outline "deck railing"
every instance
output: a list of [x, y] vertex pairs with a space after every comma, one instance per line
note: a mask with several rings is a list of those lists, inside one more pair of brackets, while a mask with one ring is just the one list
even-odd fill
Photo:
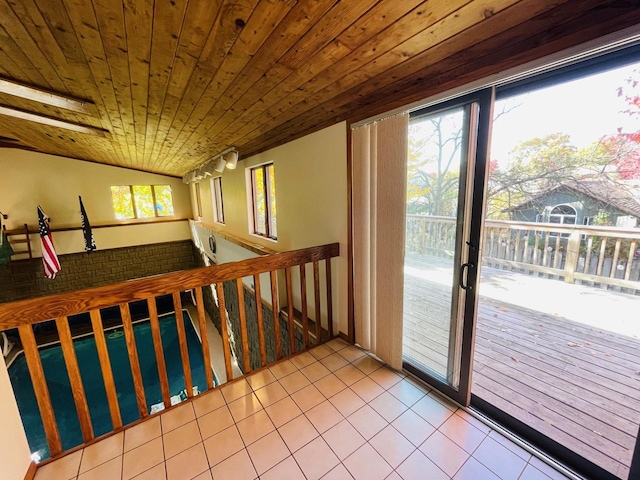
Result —
[[[101, 309], [118, 306], [127, 348], [139, 414], [141, 419], [149, 415], [129, 303], [146, 300], [164, 408], [172, 406], [155, 298], [171, 294], [175, 313], [186, 395], [194, 397], [180, 293], [186, 290], [194, 290], [207, 388], [214, 388], [214, 376], [210, 359], [210, 349], [206, 325], [203, 287], [212, 287], [216, 290], [227, 382], [234, 378], [223, 282], [236, 282], [242, 349], [246, 374], [250, 372], [249, 348], [260, 348], [261, 367], [267, 364], [262, 308], [256, 308], [259, 345], [250, 345], [247, 333], [247, 321], [244, 305], [244, 277], [252, 277], [255, 285], [256, 305], [264, 305], [260, 290], [260, 274], [268, 274], [270, 280], [275, 339], [275, 361], [282, 358], [280, 335], [280, 313], [277, 290], [277, 272], [283, 270], [286, 290], [290, 354], [310, 347], [307, 307], [307, 289], [305, 272], [309, 263], [313, 273], [313, 287], [315, 307], [315, 342], [319, 343], [333, 336], [333, 326], [331, 276], [331, 259], [340, 253], [337, 243], [213, 266], [177, 272], [69, 293], [0, 304], [0, 331], [17, 328], [42, 419], [50, 452], [53, 457], [63, 451], [61, 439], [34, 332], [34, 325], [54, 320], [69, 378], [84, 443], [94, 440], [94, 433], [88, 404], [72, 338], [69, 320], [70, 316], [88, 312], [96, 346], [113, 429], [118, 430], [123, 426], [114, 377], [104, 332]], [[296, 342], [294, 319], [293, 288], [300, 287], [302, 342]], [[326, 298], [321, 302], [321, 262], [325, 262]], [[300, 285], [292, 283], [292, 269], [300, 269]], [[323, 302], [327, 314], [322, 317], [319, 312]], [[326, 318], [326, 326], [322, 325], [320, 318]]]
[[[486, 220], [483, 241], [483, 265], [527, 273], [561, 277], [568, 283], [573, 283], [577, 280], [591, 284], [623, 288], [633, 291], [640, 290], [640, 228], [628, 229], [615, 227], [568, 225], [498, 220]], [[438, 216], [407, 215], [406, 234], [407, 251], [443, 257], [453, 257], [456, 223], [455, 218]]]

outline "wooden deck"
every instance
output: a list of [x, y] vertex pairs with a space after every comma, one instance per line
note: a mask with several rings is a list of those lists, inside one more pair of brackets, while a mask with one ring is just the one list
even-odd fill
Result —
[[[535, 279], [544, 284], [545, 292], [541, 295], [538, 287], [525, 292], [517, 292], [517, 275], [484, 267], [482, 281], [490, 290], [505, 291], [498, 299], [484, 295], [481, 284], [472, 392], [623, 479], [627, 477], [640, 419], [640, 339], [630, 334], [613, 333], [607, 330], [609, 325], [620, 331], [619, 324], [611, 314], [627, 310], [628, 316], [637, 318], [640, 307], [640, 298], [617, 293], [588, 292], [585, 287], [569, 285], [557, 280]], [[441, 372], [445, 371], [448, 335], [450, 271], [443, 262], [425, 263], [425, 258], [414, 257], [407, 258], [405, 277], [405, 309], [404, 354]], [[588, 296], [601, 295], [594, 305], [601, 305], [586, 324], [556, 314], [555, 310], [580, 305], [594, 300]], [[557, 301], [560, 307], [550, 309], [545, 307]], [[549, 298], [556, 290], [561, 298]], [[598, 315], [602, 327], [593, 324]], [[531, 308], [532, 302], [541, 308]]]

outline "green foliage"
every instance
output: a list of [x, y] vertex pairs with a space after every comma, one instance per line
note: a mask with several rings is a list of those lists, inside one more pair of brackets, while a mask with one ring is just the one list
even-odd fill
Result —
[[112, 201], [114, 209], [115, 218], [119, 220], [135, 218], [130, 188], [127, 184], [124, 186], [111, 186]]
[[153, 185], [155, 195], [157, 216], [161, 217], [166, 216], [174, 216], [174, 211], [172, 199], [172, 191], [170, 185]]
[[119, 220], [138, 218], [149, 218], [165, 216], [173, 216], [174, 212], [171, 187], [170, 185], [137, 185], [133, 186], [125, 185], [111, 187], [112, 201], [114, 209], [115, 218]]

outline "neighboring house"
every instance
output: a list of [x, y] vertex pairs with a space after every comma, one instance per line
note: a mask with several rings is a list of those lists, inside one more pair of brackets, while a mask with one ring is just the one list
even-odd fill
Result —
[[513, 220], [565, 224], [589, 225], [594, 223], [597, 216], [605, 214], [609, 225], [621, 227], [632, 228], [640, 226], [640, 199], [636, 198], [623, 184], [600, 180], [586, 180], [580, 181], [570, 180], [547, 189], [527, 201], [504, 210]]

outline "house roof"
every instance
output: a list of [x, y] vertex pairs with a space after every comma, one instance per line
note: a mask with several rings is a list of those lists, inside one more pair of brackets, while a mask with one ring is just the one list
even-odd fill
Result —
[[[640, 23], [640, 9], [621, 8], [614, 2], [573, 2], [550, 0], [488, 2], [484, 1], [364, 0], [166, 0], [49, 0], [35, 3], [31, 0], [0, 1], [0, 79], [45, 90], [28, 93], [28, 99], [13, 96], [0, 84], [0, 147], [18, 147], [165, 174], [181, 175], [230, 147], [237, 147], [242, 158], [343, 120], [360, 120], [576, 45]], [[76, 131], [26, 120], [29, 114], [77, 124]]]
[[542, 191], [527, 201], [504, 210], [506, 212], [521, 210], [534, 203], [540, 203], [540, 200], [555, 192], [568, 189], [596, 200], [609, 205], [625, 213], [636, 217], [640, 217], [640, 199], [636, 193], [637, 187], [633, 187], [622, 182], [614, 182], [610, 180], [599, 179], [595, 180], [568, 180]]

